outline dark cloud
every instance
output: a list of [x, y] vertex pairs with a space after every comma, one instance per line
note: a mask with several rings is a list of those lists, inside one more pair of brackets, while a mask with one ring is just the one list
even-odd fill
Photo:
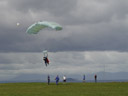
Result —
[[[127, 65], [128, 59], [127, 61], [128, 42], [127, 44], [128, 38], [128, 26], [127, 28], [128, 22], [128, 1], [126, 0], [66, 0], [0, 0], [0, 61], [0, 74], [1, 80], [7, 79], [23, 74], [45, 74], [49, 73], [54, 75], [59, 73], [61, 74], [65, 74], [69, 75], [86, 73], [87, 74], [99, 72], [121, 72], [119, 71], [127, 72]], [[58, 23], [63, 26], [63, 31], [44, 30], [40, 31], [40, 33], [36, 35], [30, 35], [26, 33], [26, 29], [32, 24], [41, 20], [50, 21], [54, 21]], [[49, 52], [50, 65], [48, 70], [44, 70], [46, 69], [42, 59], [43, 56], [42, 51], [46, 48]], [[19, 26], [15, 25], [19, 22], [20, 24]], [[122, 52], [115, 52], [117, 51], [124, 51]]]
[[[17, 76], [24, 73], [25, 74], [41, 74], [45, 75], [49, 74], [53, 75], [60, 74], [72, 75], [79, 74], [77, 75], [86, 74], [101, 72], [123, 72], [127, 72], [127, 66], [128, 58], [127, 60], [128, 53], [116, 52], [113, 51], [109, 52], [108, 51], [104, 52], [73, 52], [69, 51], [71, 52], [54, 52], [56, 53], [49, 52], [49, 56], [50, 64], [47, 69], [46, 67], [42, 60], [42, 53], [2, 53], [0, 55], [0, 71], [1, 73], [0, 78], [1, 76], [1, 75], [7, 77], [10, 75], [15, 75]], [[1, 81], [1, 77], [0, 79]], [[8, 80], [7, 78], [6, 80]]]
[[[123, 1], [111, 0], [90, 0], [92, 1], [84, 0], [85, 1], [79, 0], [27, 0], [23, 0], [19, 1], [15, 0], [5, 0], [0, 2], [1, 13], [0, 14], [1, 16], [0, 21], [1, 19], [0, 26], [0, 45], [2, 45], [0, 48], [0, 52], [39, 52], [43, 50], [44, 49], [48, 49], [51, 51], [87, 51], [85, 50], [93, 51], [97, 50], [98, 51], [102, 51], [107, 50], [112, 51], [128, 51], [127, 37], [128, 37], [128, 29], [127, 25], [128, 19], [127, 13], [128, 14], [127, 8], [128, 10], [128, 1], [124, 0]], [[41, 20], [53, 21], [57, 22], [63, 26], [63, 30], [59, 32], [48, 30], [41, 31], [39, 34], [35, 35], [30, 35], [26, 34], [26, 31], [27, 27], [36, 21], [38, 21]], [[20, 22], [20, 26], [16, 26], [16, 22]]]
[[49, 0], [30, 0], [32, 1], [28, 0], [21, 0], [23, 1], [11, 0], [13, 1], [9, 1], [9, 4], [14, 8], [16, 8], [16, 10], [22, 11], [26, 12], [30, 10], [37, 11], [41, 12], [46, 11], [53, 14], [54, 15], [60, 15], [58, 16], [63, 15], [68, 13], [66, 12], [70, 12], [70, 10], [72, 10], [76, 4], [77, 0], [72, 0], [74, 1], [70, 0], [53, 0], [55, 1], [51, 0], [53, 1]]

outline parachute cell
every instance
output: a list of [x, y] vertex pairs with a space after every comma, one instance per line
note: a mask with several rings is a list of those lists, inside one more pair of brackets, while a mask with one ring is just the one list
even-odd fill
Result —
[[62, 27], [58, 24], [54, 22], [50, 22], [45, 21], [41, 22], [38, 22], [33, 24], [28, 28], [26, 32], [29, 34], [36, 34], [41, 30], [45, 28], [49, 28], [54, 29], [58, 31], [58, 30], [62, 30]]

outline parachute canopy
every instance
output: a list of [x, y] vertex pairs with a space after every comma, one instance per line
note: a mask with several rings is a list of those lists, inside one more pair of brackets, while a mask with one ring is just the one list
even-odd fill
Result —
[[45, 28], [49, 28], [57, 30], [57, 31], [62, 30], [62, 27], [58, 24], [54, 22], [42, 21], [43, 22], [38, 22], [33, 24], [29, 27], [28, 28], [26, 32], [29, 34], [36, 34], [41, 30]]

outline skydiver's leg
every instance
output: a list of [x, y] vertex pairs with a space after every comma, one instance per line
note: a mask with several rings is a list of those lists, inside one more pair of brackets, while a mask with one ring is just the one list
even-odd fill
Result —
[[44, 59], [45, 63], [46, 67], [47, 65], [47, 61], [45, 57], [45, 61]]
[[47, 68], [47, 63], [45, 63], [45, 64]]

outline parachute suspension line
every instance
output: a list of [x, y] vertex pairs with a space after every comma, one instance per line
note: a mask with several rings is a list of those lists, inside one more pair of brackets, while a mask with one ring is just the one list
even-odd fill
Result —
[[43, 52], [44, 57], [48, 57], [48, 52], [49, 51], [45, 50]]

